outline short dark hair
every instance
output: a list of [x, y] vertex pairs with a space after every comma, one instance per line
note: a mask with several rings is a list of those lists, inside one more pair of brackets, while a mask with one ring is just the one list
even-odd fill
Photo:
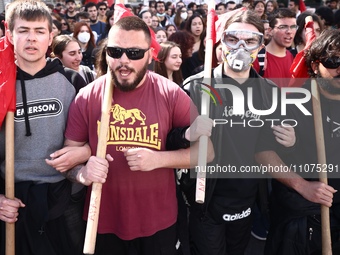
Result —
[[223, 6], [226, 10], [226, 4], [225, 4], [221, 2], [220, 3], [216, 5], [216, 8], [217, 10], [219, 6]]
[[317, 62], [333, 56], [338, 56], [338, 55], [340, 51], [340, 30], [333, 29], [331, 30], [325, 29], [321, 34], [312, 44], [310, 48], [307, 51], [305, 55], [306, 63], [308, 68], [308, 72], [311, 77], [315, 77], [315, 74], [312, 68], [312, 64], [313, 62]]
[[315, 14], [317, 14], [321, 19], [325, 20], [325, 25], [328, 26], [332, 26], [334, 21], [334, 15], [332, 9], [326, 6], [321, 6], [315, 10]]
[[164, 8], [165, 6], [165, 2], [163, 1], [157, 1], [155, 4], [155, 8], [157, 8], [158, 4], [164, 4]]
[[143, 31], [145, 35], [147, 43], [150, 45], [151, 43], [151, 34], [148, 26], [143, 20], [136, 16], [129, 16], [119, 19], [113, 26], [113, 27], [117, 27], [120, 29], [128, 31], [134, 30], [135, 31]]
[[296, 18], [296, 14], [294, 12], [287, 8], [279, 8], [277, 12], [271, 15], [270, 14], [269, 21], [269, 26], [272, 28], [274, 28], [277, 23], [277, 19], [288, 18]]
[[98, 10], [100, 6], [105, 6], [107, 8], [108, 7], [106, 3], [104, 2], [98, 2], [96, 6]]
[[93, 2], [90, 2], [88, 3], [84, 6], [85, 8], [83, 9], [87, 12], [89, 8], [94, 7], [92, 6], [96, 7], [97, 11], [98, 9], [97, 5]]
[[89, 13], [87, 12], [80, 12], [76, 14], [75, 18], [78, 23], [79, 21], [80, 18], [86, 19], [90, 19]]

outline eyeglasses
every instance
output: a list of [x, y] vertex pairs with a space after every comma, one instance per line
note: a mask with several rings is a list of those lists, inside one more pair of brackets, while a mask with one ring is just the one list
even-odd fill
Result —
[[298, 28], [298, 26], [296, 25], [290, 25], [292, 26], [286, 25], [281, 25], [279, 26], [273, 26], [275, 27], [282, 31], [284, 31], [288, 32], [289, 30], [289, 29], [294, 31], [295, 30], [299, 29]]
[[157, 20], [152, 20], [152, 22], [156, 22], [159, 23], [159, 21]]
[[258, 32], [246, 31], [241, 30], [233, 31], [229, 31], [225, 30], [222, 35], [221, 42], [228, 47], [233, 49], [237, 49], [239, 48], [241, 44], [248, 50], [253, 50], [258, 48], [262, 45], [263, 41], [263, 34]]
[[325, 68], [334, 69], [336, 69], [340, 67], [340, 57], [333, 56], [335, 57], [328, 58], [320, 61]]
[[61, 25], [67, 25], [67, 23], [61, 23]]
[[99, 8], [99, 10], [106, 10], [108, 8]]
[[111, 47], [107, 47], [107, 54], [111, 57], [117, 59], [121, 58], [123, 54], [124, 52], [130, 60], [139, 60], [143, 58], [146, 51], [150, 50], [148, 49], [129, 48]]

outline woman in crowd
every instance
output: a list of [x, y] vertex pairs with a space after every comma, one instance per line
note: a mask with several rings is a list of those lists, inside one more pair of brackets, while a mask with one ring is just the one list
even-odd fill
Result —
[[165, 29], [167, 34], [167, 38], [168, 38], [174, 33], [177, 31], [176, 26], [172, 24], [170, 24], [166, 26]]
[[205, 23], [201, 15], [195, 13], [195, 14], [188, 19], [185, 25], [185, 29], [194, 37], [195, 41], [193, 52], [194, 52], [198, 51], [200, 47], [203, 42], [204, 38], [202, 38], [202, 35], [204, 31], [205, 25]]
[[112, 10], [108, 10], [110, 11], [107, 11], [105, 15], [106, 17], [106, 24], [104, 33], [100, 35], [97, 41], [98, 43], [98, 45], [100, 41], [106, 38], [107, 38], [109, 31], [114, 22], [114, 11]]
[[96, 45], [94, 36], [90, 27], [87, 23], [83, 22], [79, 22], [75, 24], [74, 29], [73, 37], [77, 39], [78, 39], [79, 43], [80, 44], [83, 57], [81, 64], [84, 65], [88, 66], [92, 71], [93, 69], [93, 63], [92, 52]]
[[66, 18], [62, 18], [61, 21], [61, 26], [62, 24], [61, 29], [62, 30], [61, 34], [70, 34], [72, 33], [71, 30], [70, 26]]
[[188, 18], [188, 14], [187, 9], [184, 5], [177, 10], [177, 11], [174, 18], [174, 24], [176, 25], [177, 29], [178, 30], [182, 30], [184, 27], [185, 23]]
[[267, 16], [265, 12], [265, 2], [261, 1], [263, 0], [257, 0], [259, 1], [255, 1], [253, 7], [255, 14], [262, 20], [267, 20]]
[[83, 57], [81, 49], [79, 42], [75, 38], [68, 35], [60, 35], [55, 37], [52, 44], [52, 57], [56, 57], [60, 59], [64, 66], [74, 70], [78, 72], [83, 78], [86, 82], [88, 84], [95, 79], [96, 75], [89, 67], [81, 65], [81, 62]]
[[182, 61], [181, 69], [184, 80], [185, 79], [191, 75], [192, 75], [193, 68], [194, 69], [189, 60], [189, 59], [193, 54], [193, 47], [195, 43], [195, 40], [192, 34], [184, 30], [180, 31], [178, 31], [170, 36], [168, 40], [168, 41], [172, 41], [179, 45], [182, 53]]
[[57, 20], [53, 20], [52, 29], [53, 33], [53, 37], [55, 37], [61, 34], [62, 30], [62, 26], [61, 22], [60, 22]]
[[162, 42], [166, 42], [168, 40], [167, 38], [167, 34], [164, 28], [160, 27], [156, 29], [155, 34], [156, 40], [160, 45]]
[[[53, 38], [54, 38], [59, 35], [61, 34], [61, 26], [62, 26], [60, 22], [56, 19], [53, 19], [52, 22], [53, 22], [52, 25]], [[46, 54], [45, 55], [46, 57], [50, 57], [52, 52], [52, 46], [50, 45], [47, 50]]]
[[152, 15], [150, 11], [148, 10], [142, 10], [139, 14], [138, 16], [150, 27], [152, 26]]
[[294, 56], [305, 48], [306, 44], [306, 37], [305, 35], [306, 31], [305, 26], [306, 24], [305, 19], [307, 16], [311, 16], [313, 20], [313, 25], [314, 31], [316, 38], [320, 36], [320, 35], [323, 30], [323, 25], [321, 19], [315, 14], [314, 14], [307, 12], [303, 12], [298, 16], [297, 21], [298, 28], [295, 35], [294, 40], [295, 49], [294, 47], [291, 51], [291, 52]]
[[267, 16], [268, 16], [272, 15], [276, 13], [279, 7], [278, 8], [278, 3], [274, 0], [270, 0], [266, 2], [265, 7], [265, 12]]
[[191, 17], [193, 15], [194, 11], [192, 9], [188, 9], [187, 11], [188, 15], [187, 19]]
[[169, 79], [179, 85], [183, 82], [183, 79], [182, 74], [180, 69], [182, 62], [182, 55], [181, 50], [179, 45], [171, 41], [166, 41], [168, 42], [161, 43], [161, 49], [158, 54], [158, 59], [160, 60], [156, 62], [154, 71], [159, 74]]

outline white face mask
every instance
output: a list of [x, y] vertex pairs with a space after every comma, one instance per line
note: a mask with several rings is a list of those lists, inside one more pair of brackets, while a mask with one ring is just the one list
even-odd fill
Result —
[[80, 33], [79, 33], [77, 37], [80, 42], [83, 43], [88, 43], [90, 39], [90, 33], [88, 32], [82, 32]]
[[186, 11], [185, 13], [181, 13], [180, 16], [182, 20], [186, 20], [188, 16], [188, 14]]
[[234, 49], [228, 52], [227, 53], [224, 57], [226, 59], [229, 66], [234, 72], [239, 72], [248, 70], [251, 66], [255, 59], [253, 55], [250, 52], [243, 48], [238, 48], [240, 49]]

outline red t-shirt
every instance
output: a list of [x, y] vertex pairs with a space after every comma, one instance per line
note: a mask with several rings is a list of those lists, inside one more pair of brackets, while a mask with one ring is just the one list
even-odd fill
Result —
[[[147, 72], [144, 84], [130, 92], [125, 92], [115, 89], [113, 99], [113, 104], [111, 108], [107, 152], [113, 156], [114, 161], [110, 163], [108, 176], [106, 182], [103, 186], [99, 218], [98, 233], [113, 233], [122, 239], [129, 240], [139, 237], [149, 236], [174, 224], [177, 218], [177, 204], [175, 188], [174, 169], [157, 169], [146, 172], [130, 170], [122, 150], [124, 148], [142, 147], [154, 150], [165, 150], [166, 136], [173, 127], [182, 127], [190, 125], [190, 108], [197, 112], [190, 99], [176, 84], [161, 76], [152, 72]], [[97, 134], [100, 122], [102, 100], [105, 81], [105, 76], [82, 89], [71, 106], [69, 113], [68, 123], [65, 136], [71, 140], [80, 142], [89, 141], [93, 156], [96, 152], [98, 139]], [[87, 199], [84, 216], [87, 220], [87, 214], [91, 189], [88, 189]]]
[[[284, 57], [278, 57], [272, 54], [267, 51], [266, 54], [266, 60], [267, 62], [263, 77], [266, 78], [270, 79], [274, 82], [275, 82], [278, 87], [287, 87], [289, 83], [289, 81], [292, 76], [290, 72], [290, 68], [293, 62], [294, 58], [292, 54], [287, 50], [286, 51], [286, 56]], [[259, 67], [258, 58], [254, 63], [254, 68], [258, 73], [259, 71]]]

